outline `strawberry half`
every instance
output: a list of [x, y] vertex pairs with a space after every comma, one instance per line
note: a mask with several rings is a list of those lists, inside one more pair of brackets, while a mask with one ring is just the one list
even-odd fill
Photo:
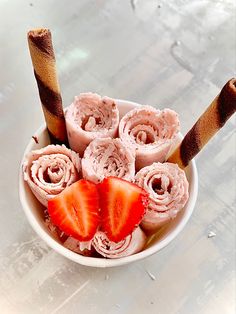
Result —
[[137, 185], [116, 177], [109, 177], [104, 179], [102, 183], [99, 184], [99, 188], [101, 212], [101, 229], [106, 233], [109, 240], [116, 242], [120, 241], [130, 234], [131, 234], [135, 227], [140, 223], [143, 216], [146, 210], [148, 203], [148, 193]]
[[52, 222], [68, 235], [73, 237], [80, 241], [88, 241], [92, 239], [98, 227], [100, 221], [99, 210], [99, 196], [96, 184], [83, 179], [78, 181], [66, 188], [59, 195], [52, 199], [48, 201], [48, 211]]

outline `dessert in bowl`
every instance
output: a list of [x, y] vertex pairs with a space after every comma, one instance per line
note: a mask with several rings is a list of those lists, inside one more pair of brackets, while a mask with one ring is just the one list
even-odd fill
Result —
[[[64, 114], [57, 75], [55, 57], [50, 30], [41, 28], [29, 31], [27, 36], [33, 67], [46, 124], [39, 129], [26, 148], [20, 172], [20, 199], [29, 221], [37, 233], [55, 250], [66, 257], [80, 264], [98, 267], [108, 267], [121, 265], [142, 259], [155, 253], [170, 243], [186, 225], [194, 209], [198, 188], [198, 178], [194, 158], [214, 135], [220, 130], [236, 110], [236, 79], [229, 80], [206, 110], [183, 138], [179, 133], [178, 115], [170, 109], [158, 110], [149, 106], [144, 106], [128, 101], [110, 99], [89, 93], [78, 96]], [[50, 145], [58, 142], [60, 145]]]
[[[50, 230], [45, 222], [45, 207], [40, 203], [32, 192], [28, 184], [24, 179], [24, 173], [20, 169], [19, 193], [22, 206], [29, 221], [36, 233], [51, 247], [56, 251], [71, 260], [83, 265], [98, 267], [109, 267], [127, 264], [147, 257], [159, 251], [171, 242], [182, 230], [190, 218], [196, 202], [198, 187], [198, 179], [196, 165], [193, 159], [185, 169], [186, 177], [189, 185], [188, 190], [189, 196], [183, 208], [174, 214], [173, 219], [169, 219], [163, 224], [158, 220], [159, 225], [155, 232], [149, 232], [149, 228], [145, 230], [145, 223], [134, 230], [131, 244], [133, 251], [138, 253], [127, 256], [115, 258], [107, 253], [105, 255], [97, 254], [93, 256], [85, 256], [77, 253], [69, 249], [70, 245], [65, 246], [59, 237], [55, 233]], [[35, 134], [38, 144], [35, 140], [31, 139], [25, 151], [21, 168], [24, 163], [26, 155], [30, 152], [45, 147], [51, 143], [47, 131], [46, 126], [42, 126]], [[121, 100], [115, 100], [119, 113], [120, 120], [125, 115], [132, 110], [146, 107], [133, 102]], [[141, 151], [139, 156], [138, 163], [136, 163], [136, 172], [145, 168], [140, 166], [140, 163], [149, 159], [149, 165], [156, 160], [149, 154], [145, 159], [145, 152]], [[93, 244], [99, 246], [99, 241], [105, 243], [100, 237], [99, 233]], [[140, 240], [141, 236], [141, 244], [142, 249], [138, 248], [133, 248], [136, 244], [136, 238]], [[85, 175], [93, 179], [95, 174], [90, 171], [86, 171]], [[182, 137], [179, 133], [174, 145], [181, 141]], [[169, 148], [164, 147], [165, 155], [170, 154]], [[145, 231], [145, 241], [143, 238], [143, 232], [141, 228]], [[94, 121], [87, 121], [89, 126]], [[141, 134], [141, 137], [145, 135]]]

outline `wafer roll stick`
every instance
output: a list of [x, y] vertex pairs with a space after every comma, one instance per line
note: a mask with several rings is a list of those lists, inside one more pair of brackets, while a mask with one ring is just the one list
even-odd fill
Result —
[[28, 43], [34, 70], [34, 74], [37, 82], [40, 98], [47, 126], [52, 143], [67, 144], [67, 137], [65, 121], [59, 85], [56, 70], [56, 65], [50, 30], [46, 29], [36, 29], [28, 31]]
[[182, 168], [185, 168], [191, 160], [191, 159], [195, 157], [207, 143], [224, 125], [229, 118], [235, 113], [236, 109], [236, 78], [232, 78], [234, 79], [229, 80], [222, 89], [220, 93], [213, 101], [204, 113], [200, 117], [191, 129], [186, 135], [181, 143], [177, 148], [170, 156], [167, 161], [169, 162], [176, 163]]

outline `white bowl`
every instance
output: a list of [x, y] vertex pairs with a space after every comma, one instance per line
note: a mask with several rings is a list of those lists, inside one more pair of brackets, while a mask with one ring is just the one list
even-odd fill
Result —
[[[21, 203], [25, 213], [31, 225], [36, 232], [49, 246], [62, 255], [73, 261], [83, 265], [97, 267], [112, 267], [126, 264], [143, 259], [159, 251], [170, 243], [183, 229], [193, 212], [196, 201], [198, 190], [198, 175], [194, 159], [186, 169], [186, 173], [189, 183], [189, 200], [184, 208], [175, 219], [162, 228], [153, 236], [149, 240], [144, 250], [139, 253], [130, 256], [117, 259], [111, 259], [88, 257], [83, 256], [75, 253], [66, 248], [54, 238], [45, 225], [43, 217], [43, 207], [37, 200], [32, 193], [28, 185], [23, 178], [22, 169], [20, 169], [19, 184], [19, 194]], [[35, 149], [38, 149], [49, 144], [49, 140], [47, 131], [45, 125], [40, 127], [34, 135], [39, 139], [39, 144], [36, 144], [32, 138], [30, 141], [24, 152], [24, 156], [29, 152]], [[133, 102], [121, 100], [117, 100], [117, 102], [121, 117], [127, 112], [140, 105]], [[180, 134], [179, 139], [182, 138]]]

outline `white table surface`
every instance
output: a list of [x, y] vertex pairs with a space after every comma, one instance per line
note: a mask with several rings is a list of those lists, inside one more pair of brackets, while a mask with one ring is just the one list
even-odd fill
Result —
[[[115, 98], [128, 99], [160, 108], [169, 107], [179, 112], [184, 135], [228, 80], [236, 73], [235, 4], [234, 0], [171, 0], [167, 1], [137, 0], [116, 0], [40, 1], [0, 0], [0, 202], [0, 314], [74, 313], [97, 314], [103, 313], [172, 314], [235, 314], [235, 152], [235, 117], [231, 118], [225, 126], [196, 159], [199, 173], [199, 195], [194, 213], [190, 221], [178, 238], [159, 253], [131, 265], [109, 269], [88, 268], [71, 262], [50, 249], [34, 232], [27, 221], [20, 204], [18, 194], [18, 176], [20, 160], [26, 145], [36, 129], [44, 122], [25, 35], [31, 27], [48, 27], [52, 31], [64, 104], [69, 105], [74, 96], [83, 91], [92, 91]], [[210, 230], [217, 234], [212, 238], [207, 238]], [[151, 278], [148, 271], [156, 278]]]

